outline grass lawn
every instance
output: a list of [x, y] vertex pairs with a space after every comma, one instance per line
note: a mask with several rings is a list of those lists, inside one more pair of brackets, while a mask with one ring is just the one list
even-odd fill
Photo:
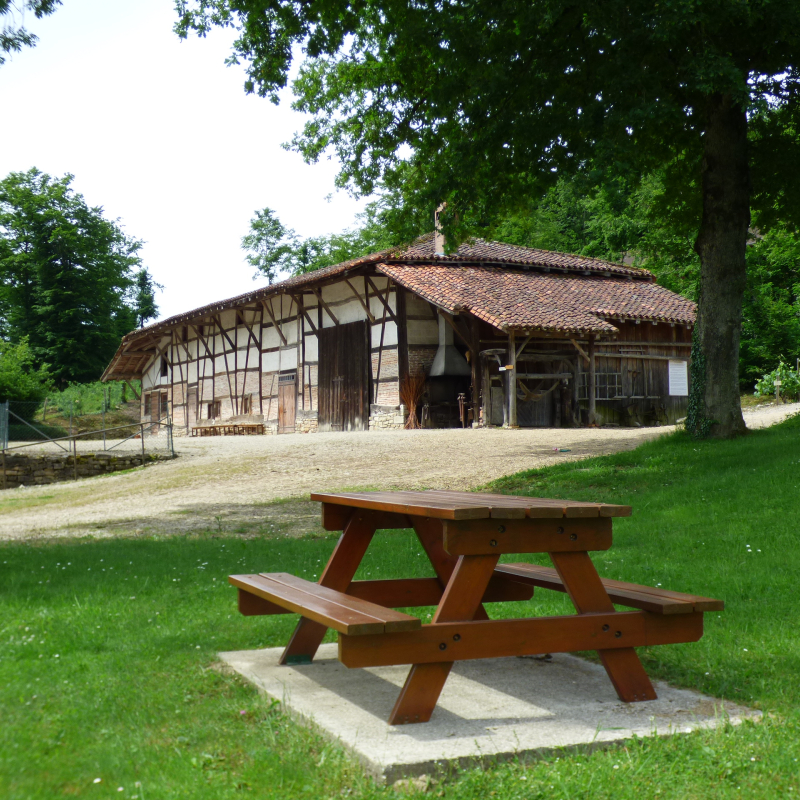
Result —
[[[393, 790], [375, 786], [341, 750], [312, 732], [296, 726], [241, 680], [217, 669], [216, 651], [282, 645], [293, 626], [295, 617], [242, 618], [235, 610], [235, 592], [226, 582], [228, 573], [281, 570], [315, 578], [336, 542], [332, 536], [291, 539], [277, 530], [265, 530], [263, 537], [247, 538], [231, 533], [185, 538], [50, 541], [0, 545], [0, 798], [218, 798], [389, 797]], [[794, 419], [736, 442], [694, 442], [683, 436], [667, 437], [626, 453], [510, 476], [490, 487], [504, 492], [630, 503], [634, 516], [615, 522], [615, 547], [593, 557], [603, 575], [726, 599], [726, 611], [706, 616], [706, 636], [698, 643], [640, 650], [650, 675], [764, 709], [764, 722], [658, 740], [634, 740], [623, 746], [593, 753], [568, 752], [553, 760], [462, 771], [433, 786], [431, 795], [455, 798], [785, 798], [800, 795], [800, 555], [794, 517], [800, 490], [800, 421]], [[393, 577], [431, 574], [408, 532], [381, 532], [384, 546], [369, 552], [359, 577]], [[508, 604], [496, 614], [562, 613], [566, 597], [539, 590], [533, 603]]]

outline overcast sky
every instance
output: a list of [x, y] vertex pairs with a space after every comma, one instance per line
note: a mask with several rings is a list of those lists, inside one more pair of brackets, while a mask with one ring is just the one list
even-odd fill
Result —
[[306, 166], [298, 155], [280, 148], [302, 124], [303, 116], [291, 111], [287, 101], [277, 108], [267, 100], [243, 94], [243, 69], [224, 66], [233, 33], [218, 30], [206, 39], [179, 40], [171, 30], [176, 18], [172, 0], [65, 0], [52, 16], [40, 21], [28, 14], [25, 25], [40, 37], [36, 47], [11, 56], [0, 69], [0, 177], [35, 166], [52, 175], [74, 174], [74, 186], [90, 204], [103, 206], [109, 218], [120, 218], [128, 234], [144, 240], [143, 261], [165, 290], [157, 296], [162, 318], [244, 292], [264, 283], [252, 280], [252, 269], [244, 262], [240, 242], [256, 209], [271, 207], [284, 224], [307, 236], [337, 232], [352, 225], [364, 204], [333, 188], [337, 165], [330, 161]]

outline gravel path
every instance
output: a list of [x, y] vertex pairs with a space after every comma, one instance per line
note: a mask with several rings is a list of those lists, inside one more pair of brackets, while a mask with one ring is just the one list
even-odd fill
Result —
[[[270, 437], [227, 437], [175, 439], [180, 458], [130, 473], [52, 485], [11, 490], [0, 495], [0, 540], [87, 534], [100, 535], [182, 532], [203, 529], [245, 530], [297, 515], [317, 519], [316, 509], [302, 502], [284, 507], [269, 504], [278, 499], [306, 497], [310, 492], [365, 488], [432, 488], [469, 489], [508, 474], [553, 463], [626, 450], [674, 429], [668, 427], [636, 429], [563, 429], [390, 431], [352, 434], [332, 433]], [[800, 410], [800, 404], [760, 407], [744, 414], [750, 428], [769, 426]], [[564, 447], [570, 452], [553, 452]]]

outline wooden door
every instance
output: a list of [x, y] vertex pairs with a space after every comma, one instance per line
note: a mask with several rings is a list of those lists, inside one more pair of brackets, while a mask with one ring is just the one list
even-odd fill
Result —
[[366, 320], [322, 329], [319, 333], [319, 430], [347, 431], [367, 429], [369, 420], [369, 380], [370, 376], [369, 361], [369, 329]]
[[296, 404], [296, 372], [279, 375], [278, 380], [278, 433], [295, 433]]
[[188, 393], [186, 413], [186, 421], [187, 427], [196, 423], [198, 418], [197, 395], [197, 388], [189, 388]]

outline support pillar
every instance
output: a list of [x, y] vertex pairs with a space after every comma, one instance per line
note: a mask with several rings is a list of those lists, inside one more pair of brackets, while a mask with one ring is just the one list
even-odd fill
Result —
[[513, 428], [518, 427], [517, 418], [517, 379], [515, 334], [513, 330], [509, 332], [508, 343], [508, 357], [506, 365], [506, 384], [507, 388], [506, 397], [508, 408], [508, 427]]
[[588, 339], [588, 351], [589, 361], [587, 393], [588, 401], [588, 423], [590, 426], [596, 424], [596, 390], [595, 385], [596, 381], [595, 377], [596, 373], [595, 345], [596, 337], [591, 334]]

